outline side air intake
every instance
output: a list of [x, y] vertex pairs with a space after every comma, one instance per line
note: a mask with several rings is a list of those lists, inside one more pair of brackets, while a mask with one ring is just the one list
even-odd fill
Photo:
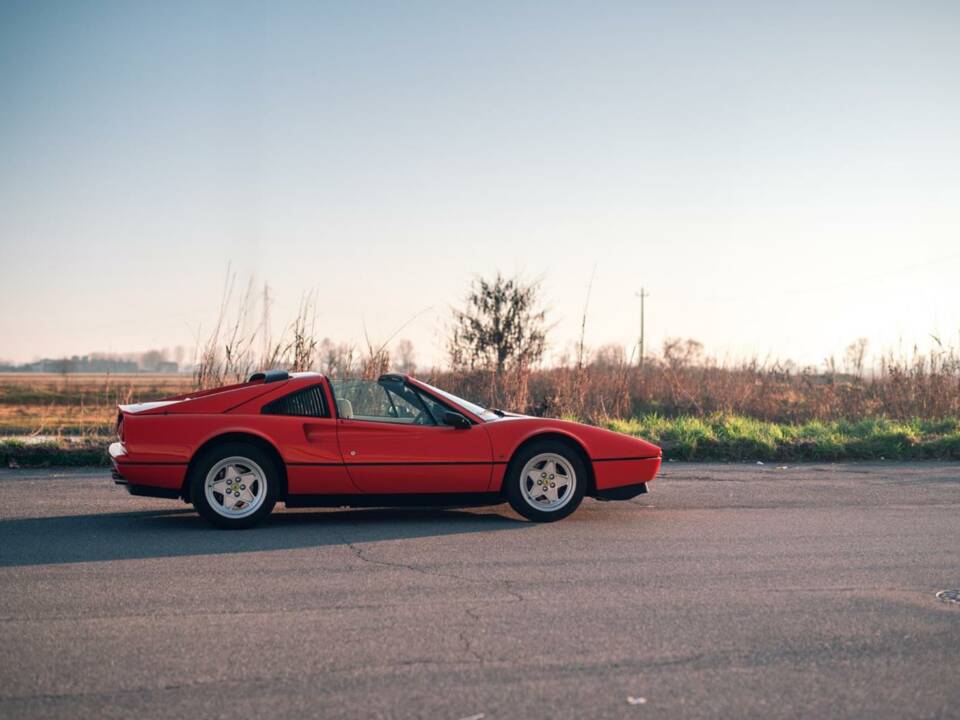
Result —
[[269, 371], [255, 373], [249, 377], [248, 383], [263, 381], [265, 383], [269, 383], [287, 380], [290, 378], [288, 371], [284, 370], [267, 370]]

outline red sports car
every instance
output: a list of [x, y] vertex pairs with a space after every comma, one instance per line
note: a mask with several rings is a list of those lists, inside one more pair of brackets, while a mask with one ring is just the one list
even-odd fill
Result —
[[405, 375], [387, 374], [374, 381], [332, 381], [321, 374], [272, 371], [254, 374], [248, 382], [139, 404], [118, 406], [118, 441], [110, 446], [114, 480], [136, 495], [184, 499], [213, 524], [228, 528], [249, 527], [265, 517], [279, 500], [289, 507], [322, 507], [414, 505], [470, 506], [508, 503], [520, 514], [533, 521], [553, 521], [573, 513], [585, 495], [604, 500], [625, 500], [643, 493], [661, 465], [661, 449], [642, 440], [575, 422], [523, 416], [484, 408]]

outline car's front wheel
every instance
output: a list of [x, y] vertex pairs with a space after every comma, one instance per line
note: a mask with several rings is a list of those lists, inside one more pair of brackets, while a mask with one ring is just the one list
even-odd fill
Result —
[[587, 469], [579, 454], [563, 443], [551, 440], [545, 440], [530, 445], [520, 451], [510, 462], [505, 479], [507, 499], [514, 510], [528, 519], [539, 522], [548, 522], [562, 519], [575, 511], [583, 499], [587, 482]]
[[215, 446], [204, 453], [192, 467], [190, 482], [190, 497], [198, 513], [208, 521], [222, 528], [236, 529], [249, 527], [257, 523], [272, 511], [277, 499], [279, 480], [279, 471], [272, 457], [255, 445], [239, 442], [233, 442]]

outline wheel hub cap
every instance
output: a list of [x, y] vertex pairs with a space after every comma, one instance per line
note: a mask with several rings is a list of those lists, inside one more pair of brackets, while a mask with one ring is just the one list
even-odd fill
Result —
[[211, 508], [220, 515], [233, 519], [245, 517], [254, 513], [264, 502], [267, 492], [267, 481], [265, 473], [259, 465], [248, 458], [240, 457], [229, 457], [221, 460], [214, 465], [207, 474], [204, 486], [206, 499]]
[[552, 512], [560, 509], [570, 502], [576, 489], [577, 477], [572, 465], [565, 457], [554, 453], [542, 453], [530, 459], [523, 468], [520, 479], [522, 496], [529, 505], [538, 510]]

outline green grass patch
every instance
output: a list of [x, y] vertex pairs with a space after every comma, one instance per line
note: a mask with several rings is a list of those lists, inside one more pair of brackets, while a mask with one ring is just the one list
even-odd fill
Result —
[[[798, 424], [773, 423], [742, 416], [726, 415], [669, 418], [658, 414], [649, 414], [637, 418], [607, 421], [603, 426], [615, 431], [643, 438], [661, 446], [667, 459], [695, 461], [803, 461], [960, 459], [960, 419], [895, 421], [879, 418], [851, 421], [814, 421]], [[90, 466], [108, 467], [109, 459], [106, 450], [113, 438], [90, 436], [80, 439], [64, 438], [39, 442], [17, 438], [0, 440], [0, 460], [3, 468], [13, 464], [20, 467]]]
[[109, 458], [107, 449], [112, 439], [88, 437], [78, 440], [68, 438], [35, 442], [25, 439], [0, 439], [0, 459], [3, 468], [12, 467], [30, 468], [47, 467], [109, 466]]
[[643, 438], [661, 446], [667, 458], [682, 460], [750, 460], [795, 461], [960, 459], [960, 419], [895, 421], [879, 418], [851, 421], [813, 421], [797, 424], [773, 423], [740, 416], [719, 414], [705, 417], [686, 417], [668, 418], [655, 413], [626, 420], [610, 420], [603, 425], [612, 430]]

